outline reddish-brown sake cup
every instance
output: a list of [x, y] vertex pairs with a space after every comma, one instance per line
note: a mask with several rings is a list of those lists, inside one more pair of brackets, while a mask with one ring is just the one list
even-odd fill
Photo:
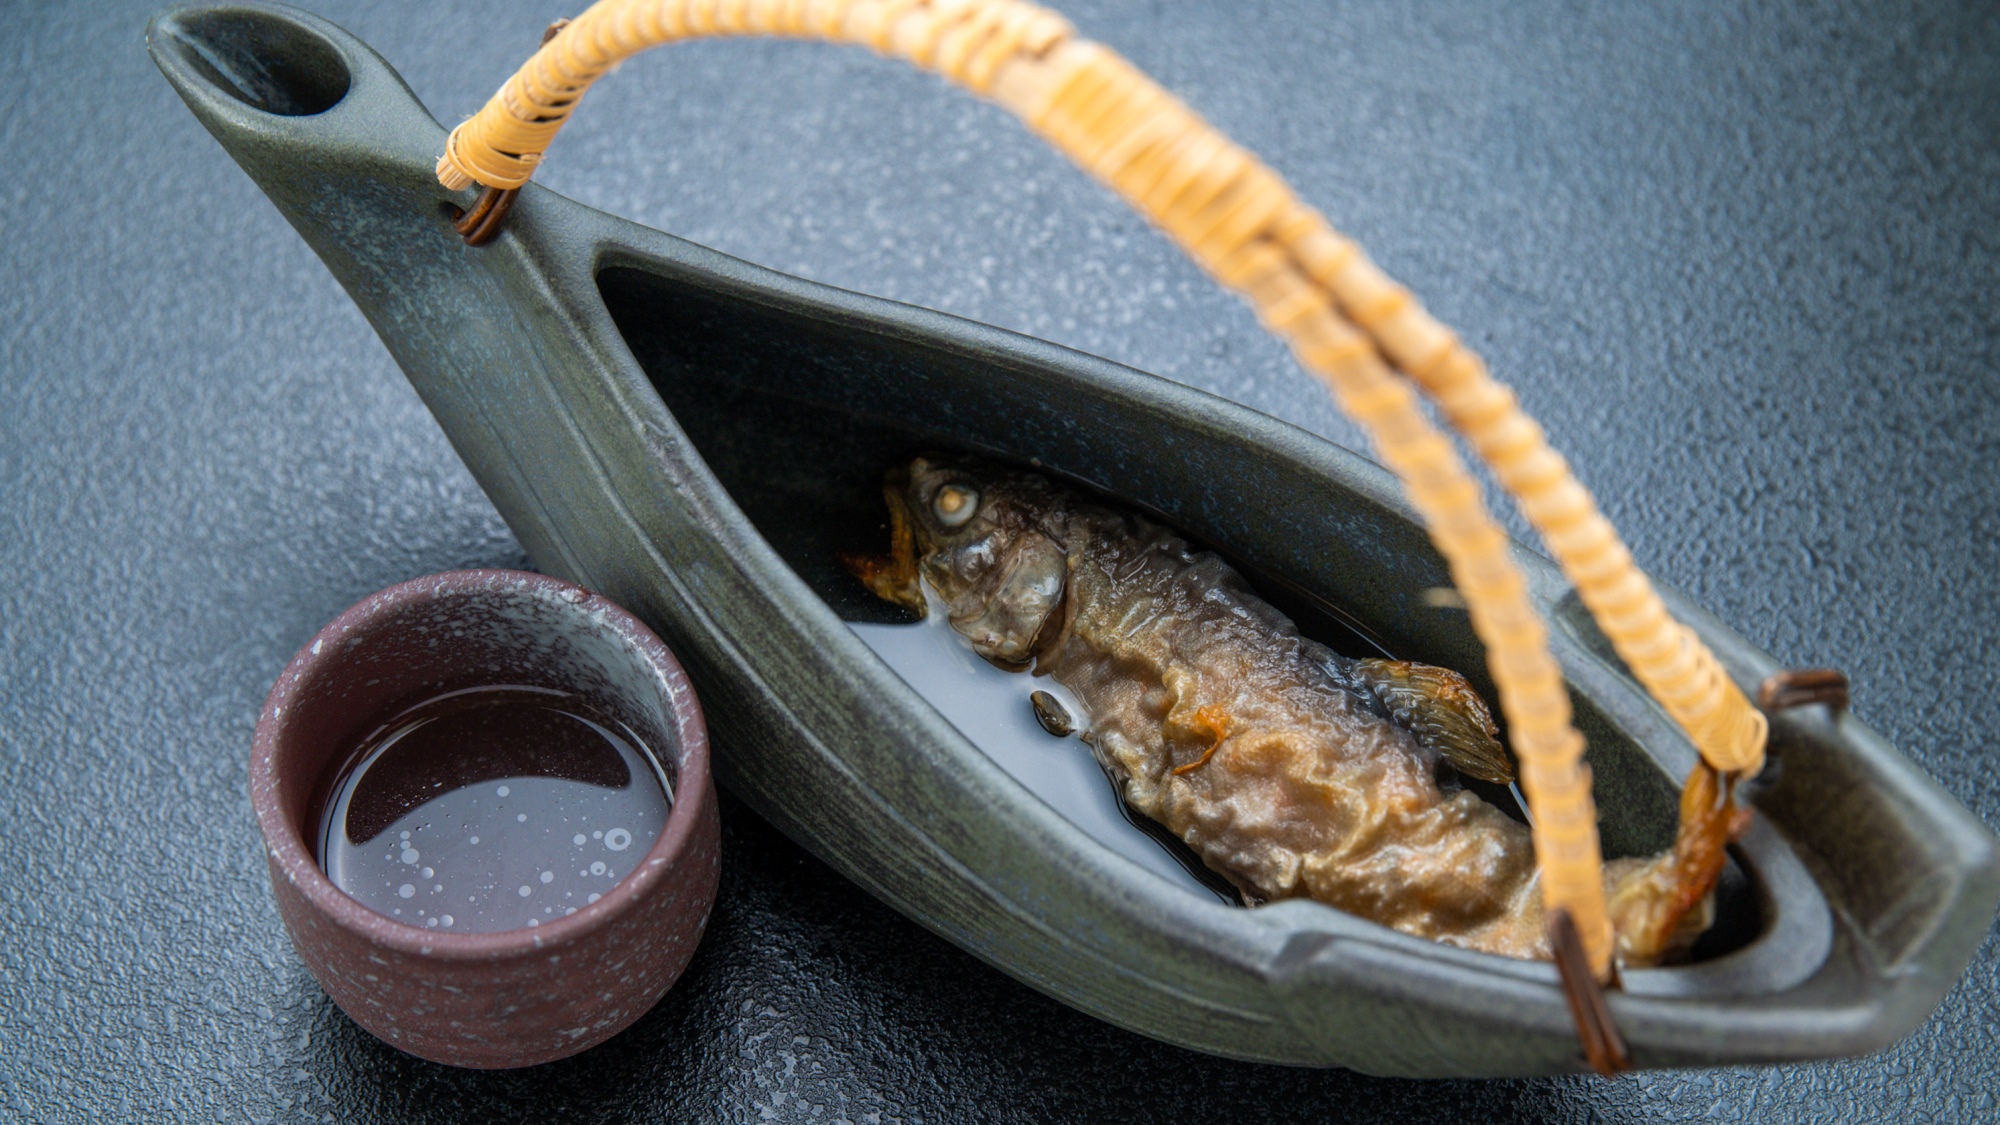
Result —
[[[276, 681], [254, 735], [250, 797], [264, 838], [279, 912], [302, 959], [336, 1004], [366, 1030], [406, 1052], [436, 1062], [475, 1068], [521, 1067], [564, 1058], [606, 1040], [649, 1010], [683, 972], [701, 937], [718, 884], [719, 830], [706, 731], [694, 691], [678, 661], [648, 628], [615, 603], [570, 583], [534, 573], [472, 569], [420, 578], [380, 591], [348, 609], [303, 647]], [[642, 864], [595, 903], [535, 928], [489, 933], [449, 934], [402, 924], [367, 908], [332, 885], [316, 859], [317, 799], [324, 778], [381, 719], [431, 696], [470, 687], [512, 684], [569, 691], [644, 739], [675, 779], [675, 798], [665, 827]]]

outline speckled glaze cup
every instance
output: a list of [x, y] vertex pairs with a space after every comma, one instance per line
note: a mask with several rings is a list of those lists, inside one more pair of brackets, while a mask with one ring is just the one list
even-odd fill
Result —
[[[280, 914], [305, 965], [338, 1006], [366, 1030], [406, 1052], [436, 1062], [475, 1068], [525, 1067], [576, 1054], [618, 1033], [651, 1008], [684, 971], [705, 927], [718, 881], [719, 827], [706, 732], [697, 698], [680, 664], [648, 627], [611, 601], [568, 582], [533, 573], [469, 569], [420, 578], [377, 592], [341, 614], [300, 650], [273, 686], [254, 736], [250, 776], [252, 803], [262, 832]], [[594, 903], [533, 929], [452, 935], [405, 925], [359, 904], [331, 883], [316, 860], [317, 802], [325, 777], [383, 717], [431, 696], [471, 687], [512, 684], [573, 692], [593, 710], [619, 720], [644, 740], [675, 779], [675, 799], [658, 840], [637, 868]]]

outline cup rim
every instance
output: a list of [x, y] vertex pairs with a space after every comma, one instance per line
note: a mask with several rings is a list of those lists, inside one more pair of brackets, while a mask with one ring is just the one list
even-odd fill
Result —
[[[267, 698], [253, 737], [250, 776], [251, 800], [268, 857], [320, 915], [372, 945], [408, 955], [446, 961], [500, 961], [567, 945], [609, 926], [656, 886], [689, 846], [710, 780], [709, 745], [702, 709], [681, 663], [649, 627], [613, 600], [574, 583], [538, 573], [500, 568], [473, 568], [436, 573], [394, 584], [358, 600], [305, 642], [277, 678]], [[372, 910], [338, 888], [323, 871], [303, 833], [289, 823], [278, 803], [275, 757], [284, 712], [321, 663], [332, 658], [337, 646], [323, 643], [441, 594], [491, 588], [501, 583], [524, 588], [568, 612], [598, 613], [666, 681], [666, 699], [683, 752], [676, 773], [676, 792], [660, 834], [639, 865], [593, 903], [539, 925], [484, 933], [450, 933], [409, 925]]]

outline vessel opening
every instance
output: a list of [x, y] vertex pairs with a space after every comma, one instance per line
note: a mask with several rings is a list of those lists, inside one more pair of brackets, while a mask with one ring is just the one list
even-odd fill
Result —
[[322, 37], [300, 24], [273, 13], [253, 9], [207, 8], [171, 13], [154, 26], [155, 49], [164, 49], [212, 85], [253, 108], [275, 115], [292, 117], [317, 115], [331, 109], [346, 96], [352, 76], [337, 50]]
[[[1301, 580], [1298, 566], [1279, 557], [1300, 539], [1203, 523], [1158, 501], [1104, 492], [1092, 464], [1141, 456], [1167, 478], [1191, 461], [1190, 451], [1122, 446], [1123, 435], [1089, 432], [1090, 402], [1042, 394], [1033, 371], [971, 345], [955, 350], [908, 335], [860, 327], [776, 306], [764, 293], [753, 300], [647, 270], [612, 265], [596, 279], [609, 310], [639, 364], [710, 470], [772, 548], [821, 599], [884, 655], [879, 628], [909, 624], [913, 616], [870, 592], [840, 564], [841, 554], [880, 554], [890, 535], [883, 488], [885, 470], [927, 450], [975, 453], [1027, 467], [1147, 515], [1221, 555], [1307, 636], [1346, 656], [1413, 659], [1455, 668], [1493, 699], [1481, 660], [1436, 638], [1469, 629], [1460, 610], [1448, 625], [1415, 627], [1380, 608], [1388, 604], [1379, 560], [1393, 545], [1351, 542], [1318, 527], [1308, 549], [1337, 558], [1332, 583]], [[1586, 697], [1573, 694], [1606, 813], [1600, 830], [1607, 857], [1652, 855], [1671, 845], [1677, 820], [1678, 784]], [[1717, 923], [1695, 953], [1712, 959], [1749, 944], [1768, 929], [1773, 906], [1758, 883], [1732, 861], [1717, 892]], [[1073, 738], [1061, 742], [1033, 728], [1026, 697], [1048, 681], [1017, 674], [1022, 739], [1042, 738], [1088, 763], [1090, 753]], [[1113, 850], [1125, 850], [1140, 829], [1071, 811], [1043, 798]], [[1505, 787], [1468, 782], [1484, 799], [1520, 818]], [[883, 656], [914, 687], [913, 670], [943, 663], [935, 652], [902, 669], [893, 654]], [[1238, 487], [1240, 481], [1218, 473], [1204, 482], [1211, 494]], [[1195, 893], [1214, 894], [1191, 875], [1185, 884]], [[1328, 525], [1346, 516], [1329, 507]]]

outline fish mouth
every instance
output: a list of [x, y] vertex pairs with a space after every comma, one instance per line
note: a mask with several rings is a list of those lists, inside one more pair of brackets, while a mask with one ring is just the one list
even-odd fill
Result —
[[889, 473], [883, 488], [890, 516], [891, 543], [888, 554], [838, 553], [840, 563], [876, 596], [910, 611], [920, 620], [927, 615], [927, 606], [920, 584], [916, 521], [906, 499], [910, 480], [908, 468], [899, 468]]

